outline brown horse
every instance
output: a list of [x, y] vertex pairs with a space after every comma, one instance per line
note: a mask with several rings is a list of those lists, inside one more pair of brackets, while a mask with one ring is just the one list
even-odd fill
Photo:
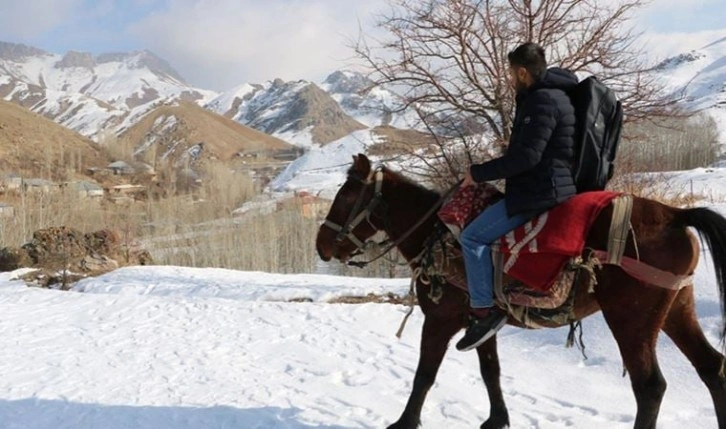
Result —
[[[601, 310], [618, 346], [638, 404], [634, 429], [654, 429], [666, 385], [658, 365], [655, 352], [657, 336], [662, 329], [691, 362], [712, 396], [719, 429], [726, 429], [726, 379], [722, 373], [724, 356], [709, 344], [696, 318], [692, 284], [678, 291], [647, 285], [629, 276], [617, 266], [606, 266], [597, 272], [597, 283], [592, 294], [585, 288], [576, 294], [575, 315], [580, 319]], [[439, 203], [441, 196], [416, 184], [385, 168], [380, 169], [378, 186], [374, 180], [370, 162], [363, 154], [355, 157], [347, 179], [337, 194], [324, 224], [320, 228], [316, 242], [319, 255], [325, 261], [335, 258], [344, 262], [359, 252], [359, 247], [378, 231], [384, 231], [395, 243], [403, 256], [414, 263], [439, 221], [431, 209]], [[686, 227], [695, 227], [709, 245], [715, 267], [723, 310], [726, 274], [726, 219], [705, 208], [687, 209], [673, 208], [651, 200], [635, 198], [631, 221], [637, 241], [637, 251], [630, 237], [625, 255], [635, 257], [636, 250], [645, 263], [676, 274], [692, 274], [698, 262], [699, 248], [697, 239]], [[428, 287], [418, 282], [416, 286], [420, 306], [425, 316], [421, 341], [420, 356], [411, 394], [402, 415], [389, 429], [414, 429], [420, 425], [420, 417], [425, 398], [434, 381], [450, 340], [467, 322], [468, 307], [466, 294], [454, 286], [445, 287], [438, 305], [428, 297]], [[508, 412], [502, 395], [496, 336], [477, 348], [481, 373], [490, 399], [490, 417], [481, 425], [481, 429], [501, 429], [509, 426]], [[590, 248], [605, 250], [612, 210], [608, 207], [597, 218], [585, 243]], [[402, 236], [413, 228], [412, 234]]]

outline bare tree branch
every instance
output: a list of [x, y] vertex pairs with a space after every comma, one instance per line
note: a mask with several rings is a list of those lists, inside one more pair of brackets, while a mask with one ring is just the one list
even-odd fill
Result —
[[663, 88], [648, 74], [652, 67], [636, 44], [637, 36], [629, 25], [632, 14], [643, 6], [648, 0], [623, 0], [605, 5], [595, 0], [389, 0], [390, 12], [379, 19], [378, 25], [387, 36], [371, 45], [364, 36], [353, 45], [357, 55], [368, 67], [375, 85], [393, 86], [404, 93], [400, 111], [412, 109], [435, 139], [440, 156], [425, 160], [455, 175], [461, 167], [450, 150], [452, 139], [459, 141], [457, 148], [467, 151], [464, 159], [482, 155], [478, 145], [494, 140], [501, 148], [509, 139], [513, 116], [515, 94], [509, 84], [508, 52], [523, 42], [534, 41], [544, 46], [550, 64], [569, 69], [583, 76], [593, 74], [613, 88], [623, 103], [627, 122], [675, 115], [679, 113], [674, 102], [662, 96]]

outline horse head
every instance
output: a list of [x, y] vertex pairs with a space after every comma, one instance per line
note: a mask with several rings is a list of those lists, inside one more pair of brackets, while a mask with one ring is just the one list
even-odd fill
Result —
[[349, 169], [346, 181], [341, 187], [335, 197], [329, 212], [319, 230], [316, 239], [316, 247], [321, 260], [328, 261], [333, 258], [345, 262], [362, 250], [366, 242], [379, 230], [383, 228], [385, 204], [382, 198], [382, 190], [384, 173], [382, 168], [373, 169], [370, 160], [363, 154], [353, 156], [353, 166]]

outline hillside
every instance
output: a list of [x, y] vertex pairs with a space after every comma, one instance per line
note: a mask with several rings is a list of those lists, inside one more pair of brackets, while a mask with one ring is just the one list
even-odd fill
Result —
[[0, 172], [6, 174], [17, 174], [27, 177], [41, 177], [55, 180], [64, 179], [67, 171], [71, 168], [77, 172], [89, 167], [105, 167], [110, 161], [94, 142], [47, 119], [15, 104], [5, 101], [0, 101]]
[[373, 82], [361, 73], [348, 70], [338, 70], [329, 75], [320, 86], [326, 92], [335, 100], [348, 115], [369, 127], [388, 126], [404, 129], [416, 128], [420, 121], [415, 112], [400, 112], [404, 100], [393, 91], [382, 87], [374, 87]]
[[396, 169], [403, 169], [412, 159], [411, 154], [433, 143], [430, 136], [414, 130], [403, 130], [387, 126], [381, 126], [357, 131], [324, 146], [312, 148], [293, 162], [270, 183], [269, 190], [282, 192], [289, 191], [306, 191], [332, 199], [340, 185], [344, 182], [353, 156], [359, 153], [366, 153], [376, 162], [385, 160], [387, 166]]
[[227, 161], [238, 155], [258, 153], [264, 155], [283, 150], [290, 149], [291, 145], [281, 140], [204, 109], [193, 102], [181, 102], [157, 108], [145, 116], [137, 123], [119, 136], [119, 143], [128, 145], [134, 149], [135, 154], [143, 156], [151, 152], [159, 159], [173, 158], [177, 160], [188, 159], [195, 160], [203, 158]]
[[721, 133], [721, 142], [726, 145], [726, 30], [723, 30], [722, 36], [696, 49], [681, 53], [665, 60], [658, 65], [656, 72], [669, 91], [675, 96], [683, 99], [687, 106], [694, 110], [704, 110], [714, 117]]

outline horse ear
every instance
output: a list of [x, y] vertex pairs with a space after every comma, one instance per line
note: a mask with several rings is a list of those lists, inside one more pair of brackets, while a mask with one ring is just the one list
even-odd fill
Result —
[[350, 172], [354, 174], [362, 180], [368, 179], [371, 171], [371, 163], [365, 154], [361, 154], [353, 156], [353, 165]]

